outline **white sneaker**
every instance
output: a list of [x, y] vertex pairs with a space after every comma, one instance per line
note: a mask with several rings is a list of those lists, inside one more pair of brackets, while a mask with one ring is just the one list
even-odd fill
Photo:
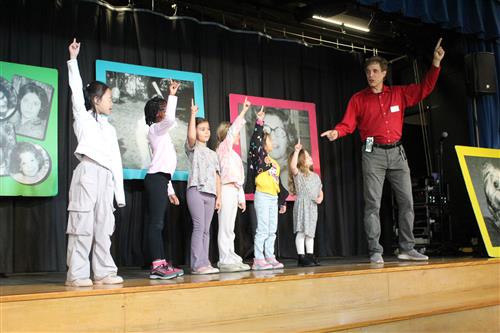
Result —
[[75, 287], [88, 287], [93, 286], [92, 280], [87, 278], [88, 279], [79, 279], [72, 281], [66, 281], [65, 284], [66, 286]]
[[221, 273], [222, 272], [236, 272], [247, 271], [251, 269], [252, 268], [248, 265], [242, 262], [236, 262], [238, 263], [228, 264], [218, 264]]
[[219, 264], [220, 273], [221, 272], [237, 272], [242, 270], [238, 264]]
[[99, 280], [94, 280], [94, 284], [97, 285], [106, 285], [119, 284], [123, 283], [123, 278], [117, 275], [109, 275], [104, 278]]
[[251, 269], [251, 266], [247, 264], [243, 263], [245, 262], [241, 262], [239, 263], [238, 264], [239, 268], [240, 266], [240, 271], [247, 271]]
[[422, 261], [426, 261], [430, 258], [429, 257], [420, 253], [414, 249], [411, 250], [407, 252], [402, 252], [399, 254], [398, 254], [397, 258], [401, 260], [405, 260]]

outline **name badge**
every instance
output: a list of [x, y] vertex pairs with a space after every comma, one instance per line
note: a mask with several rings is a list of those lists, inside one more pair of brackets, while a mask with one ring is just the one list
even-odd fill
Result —
[[394, 105], [390, 107], [390, 112], [399, 112], [400, 110], [399, 105]]

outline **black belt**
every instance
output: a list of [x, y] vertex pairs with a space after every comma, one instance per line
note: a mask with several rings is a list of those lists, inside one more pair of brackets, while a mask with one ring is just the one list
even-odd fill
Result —
[[384, 149], [389, 149], [397, 147], [403, 144], [401, 143], [403, 142], [399, 141], [391, 144], [381, 144], [373, 143], [373, 147]]

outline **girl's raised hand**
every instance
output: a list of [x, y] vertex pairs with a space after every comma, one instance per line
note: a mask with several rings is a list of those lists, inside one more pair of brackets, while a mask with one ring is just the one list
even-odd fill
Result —
[[256, 113], [258, 119], [260, 120], [264, 120], [265, 114], [264, 110], [264, 106], [263, 105], [258, 113], [257, 111], [257, 115]]
[[248, 99], [246, 96], [243, 104], [243, 107], [241, 113], [243, 113], [247, 112], [251, 105], [251, 103]]
[[299, 137], [298, 142], [294, 147], [294, 148], [296, 152], [300, 152], [300, 151], [302, 148], [303, 147], [300, 142], [300, 138]]
[[194, 104], [194, 99], [192, 99], [191, 102], [191, 114], [195, 116], [197, 113], [199, 109], [197, 105]]
[[69, 45], [68, 49], [69, 51], [70, 59], [76, 59], [79, 53], [80, 49], [80, 43], [76, 42], [76, 38], [74, 38], [73, 42]]
[[180, 85], [180, 83], [176, 81], [172, 80], [171, 79], [169, 86], [169, 94], [172, 95], [176, 95], [178, 89]]

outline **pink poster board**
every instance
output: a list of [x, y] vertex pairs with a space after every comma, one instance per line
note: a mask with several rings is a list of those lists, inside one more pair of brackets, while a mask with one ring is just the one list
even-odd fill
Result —
[[[240, 146], [235, 146], [235, 150], [240, 154], [244, 164], [245, 172], [247, 167], [247, 156], [250, 138], [255, 125], [256, 113], [263, 106], [266, 113], [265, 124], [265, 130], [269, 131], [273, 140], [273, 150], [270, 155], [280, 164], [281, 172], [281, 180], [284, 187], [288, 189], [288, 158], [299, 138], [304, 148], [309, 151], [314, 162], [314, 172], [320, 175], [320, 165], [316, 119], [315, 104], [311, 103], [234, 94], [229, 94], [230, 108], [230, 118], [232, 122], [235, 119], [241, 110], [246, 96], [253, 106], [245, 115], [246, 123], [240, 133]], [[253, 194], [246, 194], [247, 200], [253, 200]], [[294, 201], [294, 196], [289, 196], [287, 200]]]

